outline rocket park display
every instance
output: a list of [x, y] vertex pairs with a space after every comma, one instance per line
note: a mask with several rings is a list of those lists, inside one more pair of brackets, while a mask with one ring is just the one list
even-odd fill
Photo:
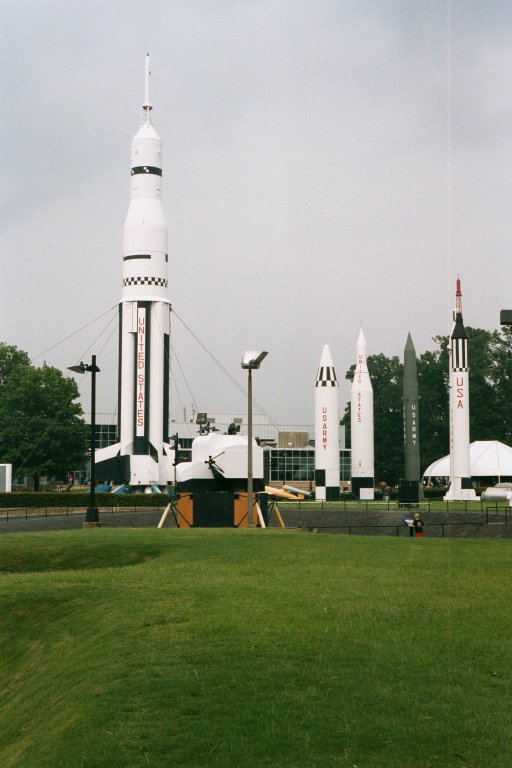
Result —
[[339, 387], [329, 346], [325, 345], [322, 350], [315, 386], [315, 499], [320, 500], [339, 500], [340, 494], [340, 470], [339, 417]]
[[469, 391], [468, 336], [463, 324], [462, 309], [462, 297], [460, 279], [456, 280], [456, 307], [454, 313], [454, 321], [449, 340], [449, 405], [450, 427], [450, 485], [444, 500], [449, 501], [460, 500], [469, 501], [477, 499], [471, 480], [470, 462]]
[[422, 496], [420, 485], [421, 474], [420, 461], [419, 422], [419, 405], [416, 352], [410, 332], [409, 332], [404, 350], [403, 397], [404, 445], [404, 460], [405, 464], [404, 473], [404, 482], [400, 500], [412, 502], [417, 502]]
[[373, 409], [373, 391], [367, 365], [366, 348], [366, 343], [362, 328], [357, 339], [356, 366], [351, 389], [351, 479], [352, 493], [357, 498], [370, 500], [374, 498], [374, 432]]
[[[169, 444], [169, 372], [171, 304], [168, 295], [168, 232], [162, 201], [162, 142], [154, 128], [149, 92], [150, 80], [150, 62], [148, 54], [145, 65], [145, 94], [139, 129], [131, 141], [131, 195], [124, 226], [123, 247], [122, 295], [119, 304], [118, 433], [116, 444], [95, 451], [97, 477], [148, 491], [165, 488], [174, 475], [174, 452]], [[449, 345], [450, 482], [445, 501], [476, 499], [470, 473], [468, 337], [463, 324], [460, 282], [457, 278], [454, 320]], [[315, 389], [315, 476], [316, 498], [320, 500], [338, 500], [340, 495], [339, 389], [329, 345], [322, 348]], [[374, 439], [373, 390], [367, 365], [366, 341], [361, 327], [357, 341], [356, 365], [351, 388], [351, 480], [353, 496], [363, 500], [374, 499]], [[404, 353], [404, 378], [403, 387], [405, 482], [419, 485], [421, 478], [418, 421], [418, 392], [415, 349], [409, 333]]]
[[148, 54], [145, 67], [145, 96], [139, 129], [132, 141], [131, 156], [131, 196], [124, 227], [122, 296], [119, 306], [118, 432], [119, 443], [96, 452], [99, 476], [135, 486], [166, 486], [171, 462], [168, 442], [169, 392], [170, 303], [168, 296], [167, 226], [162, 203], [162, 142], [153, 127], [152, 108], [149, 98], [150, 63]]

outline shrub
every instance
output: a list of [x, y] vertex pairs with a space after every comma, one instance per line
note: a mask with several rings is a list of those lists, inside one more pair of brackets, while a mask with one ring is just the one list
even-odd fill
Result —
[[[90, 499], [90, 492], [83, 492], [30, 492], [0, 493], [0, 508], [25, 508], [66, 507], [87, 507]], [[132, 506], [145, 507], [166, 506], [169, 500], [167, 494], [114, 494], [103, 492], [95, 492], [96, 506], [120, 507], [128, 507]]]

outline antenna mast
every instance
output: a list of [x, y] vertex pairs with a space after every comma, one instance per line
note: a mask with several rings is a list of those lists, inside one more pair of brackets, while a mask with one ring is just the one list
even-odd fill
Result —
[[149, 100], [150, 82], [150, 77], [151, 73], [150, 66], [150, 58], [149, 53], [147, 53], [145, 63], [145, 87], [144, 102], [142, 106], [142, 111], [141, 124], [151, 124], [152, 122], [150, 115], [150, 111], [152, 110], [152, 106]]
[[462, 316], [462, 300], [461, 283], [458, 275], [456, 283], [456, 315]]

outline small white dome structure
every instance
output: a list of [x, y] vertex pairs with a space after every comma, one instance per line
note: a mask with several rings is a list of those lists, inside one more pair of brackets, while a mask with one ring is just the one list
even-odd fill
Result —
[[[512, 448], [498, 441], [475, 441], [470, 444], [470, 471], [473, 478], [484, 478], [496, 477], [498, 482], [503, 477], [512, 477]], [[430, 464], [422, 474], [427, 480], [433, 477], [450, 477], [450, 454]]]

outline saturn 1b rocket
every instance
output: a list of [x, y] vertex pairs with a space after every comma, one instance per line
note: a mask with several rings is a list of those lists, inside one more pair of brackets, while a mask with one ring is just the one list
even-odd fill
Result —
[[351, 480], [352, 492], [358, 499], [374, 499], [374, 430], [373, 407], [373, 390], [367, 365], [366, 343], [362, 328], [357, 339], [356, 357], [356, 365], [351, 390]]
[[131, 156], [131, 196], [124, 226], [122, 297], [119, 306], [118, 430], [118, 443], [97, 452], [97, 477], [147, 488], [167, 485], [170, 458], [168, 429], [169, 417], [169, 383], [170, 305], [168, 294], [167, 226], [162, 203], [162, 142], [153, 126], [152, 109], [149, 97], [150, 63], [148, 54], [145, 66], [145, 96], [139, 129], [132, 141]]
[[340, 453], [339, 430], [339, 387], [329, 346], [325, 345], [322, 351], [315, 387], [315, 499], [320, 500], [339, 500], [340, 494]]
[[454, 311], [454, 320], [449, 341], [449, 408], [450, 430], [450, 486], [443, 500], [476, 500], [476, 495], [471, 480], [470, 459], [469, 394], [468, 337], [463, 323], [462, 310], [462, 297], [460, 279], [456, 280], [456, 307]]

